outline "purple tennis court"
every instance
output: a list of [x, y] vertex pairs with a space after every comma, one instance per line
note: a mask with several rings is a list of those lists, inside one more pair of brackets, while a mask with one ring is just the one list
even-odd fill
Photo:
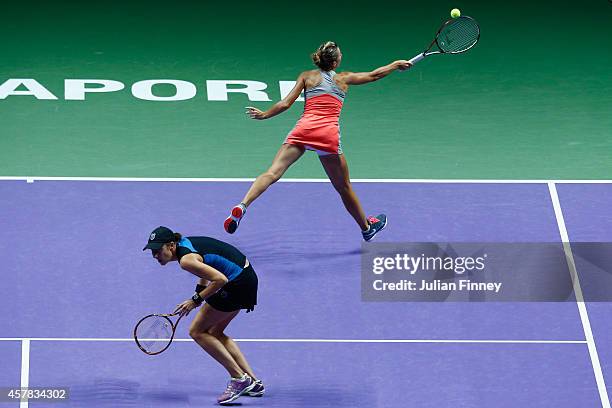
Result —
[[[397, 407], [401, 406], [430, 407], [599, 407], [608, 402], [604, 380], [612, 368], [611, 303], [541, 302], [362, 302], [360, 267], [362, 247], [360, 234], [328, 182], [280, 182], [254, 203], [236, 235], [226, 235], [221, 224], [228, 210], [248, 187], [248, 181], [189, 181], [36, 180], [30, 183], [17, 179], [0, 181], [1, 246], [5, 279], [0, 290], [5, 311], [0, 349], [3, 366], [0, 383], [16, 387], [69, 387], [70, 400], [48, 406], [105, 407], [210, 406], [223, 386], [227, 373], [187, 337], [187, 327], [195, 312], [182, 321], [171, 349], [156, 357], [140, 353], [131, 338], [134, 323], [146, 313], [165, 313], [191, 295], [196, 280], [173, 265], [161, 268], [142, 247], [151, 228], [164, 224], [185, 235], [205, 235], [223, 239], [243, 250], [259, 275], [258, 305], [253, 313], [241, 314], [228, 328], [267, 386], [264, 398], [239, 398], [240, 405], [275, 407]], [[389, 225], [376, 242], [576, 242], [610, 242], [612, 225], [608, 212], [612, 205], [612, 185], [579, 183], [371, 182], [354, 183], [366, 211], [388, 213]], [[317, 206], [317, 202], [339, 202], [335, 205]], [[27, 407], [17, 401], [2, 405]], [[580, 277], [581, 263], [575, 265]]]

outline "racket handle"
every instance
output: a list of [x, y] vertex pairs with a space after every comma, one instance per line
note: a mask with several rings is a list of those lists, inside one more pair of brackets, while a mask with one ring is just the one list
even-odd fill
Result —
[[422, 53], [418, 55], [409, 60], [409, 62], [413, 65], [418, 62], [425, 58], [425, 54], [423, 53]]

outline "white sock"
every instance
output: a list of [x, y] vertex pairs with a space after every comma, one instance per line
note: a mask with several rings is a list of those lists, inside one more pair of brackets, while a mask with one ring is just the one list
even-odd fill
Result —
[[367, 221], [368, 225], [368, 228], [366, 230], [362, 230], [363, 233], [368, 233], [366, 232], [370, 231], [370, 229], [371, 225], [369, 221]]

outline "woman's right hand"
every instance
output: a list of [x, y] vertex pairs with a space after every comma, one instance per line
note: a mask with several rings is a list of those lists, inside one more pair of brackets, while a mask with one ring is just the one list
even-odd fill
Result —
[[396, 60], [395, 63], [397, 67], [398, 70], [403, 71], [404, 71], [412, 67], [412, 64], [407, 60]]
[[177, 306], [173, 313], [175, 313], [182, 317], [187, 315], [191, 312], [190, 311], [194, 309], [199, 306], [191, 299], [188, 299]]

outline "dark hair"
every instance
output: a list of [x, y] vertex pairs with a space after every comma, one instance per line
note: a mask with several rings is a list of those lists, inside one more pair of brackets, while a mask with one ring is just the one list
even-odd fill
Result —
[[182, 238], [182, 235], [180, 233], [174, 232], [174, 242], [178, 243]]
[[331, 41], [327, 41], [319, 46], [316, 52], [311, 55], [314, 64], [324, 71], [330, 71], [333, 67], [334, 63], [338, 60], [339, 53], [338, 46], [335, 42]]

